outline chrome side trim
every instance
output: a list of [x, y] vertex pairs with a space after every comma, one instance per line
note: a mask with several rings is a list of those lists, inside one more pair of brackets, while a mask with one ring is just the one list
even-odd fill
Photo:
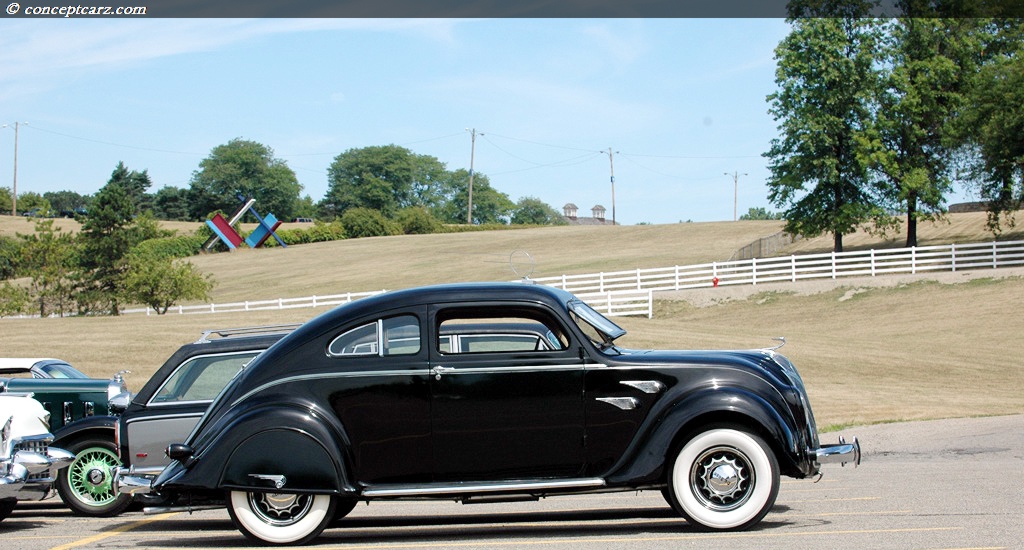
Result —
[[637, 408], [640, 403], [637, 399], [630, 397], [608, 397], [606, 398], [596, 398], [596, 401], [607, 403], [616, 407], [622, 410], [632, 410]]
[[133, 424], [139, 422], [147, 422], [157, 420], [164, 420], [182, 418], [201, 418], [204, 413], [202, 412], [196, 412], [194, 413], [183, 413], [147, 416], [135, 418], [125, 421], [125, 424]]
[[362, 496], [374, 498], [455, 495], [470, 493], [521, 492], [536, 492], [550, 490], [590, 488], [605, 487], [605, 481], [601, 478], [581, 478], [583, 479], [527, 481], [522, 480], [486, 483], [461, 483], [453, 485], [437, 485], [433, 484], [411, 485], [389, 485], [371, 486], [363, 490]]
[[627, 386], [632, 387], [647, 394], [655, 394], [664, 390], [666, 386], [662, 382], [655, 380], [632, 380], [630, 381], [621, 381], [620, 383]]

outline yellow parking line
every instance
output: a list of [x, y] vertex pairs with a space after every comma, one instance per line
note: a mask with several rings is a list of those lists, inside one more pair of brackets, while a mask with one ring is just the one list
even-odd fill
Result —
[[109, 531], [95, 535], [69, 543], [51, 548], [51, 550], [66, 550], [80, 546], [89, 545], [131, 530], [144, 525], [169, 518], [181, 513], [179, 512], [172, 512], [159, 515], [129, 524], [116, 527]]

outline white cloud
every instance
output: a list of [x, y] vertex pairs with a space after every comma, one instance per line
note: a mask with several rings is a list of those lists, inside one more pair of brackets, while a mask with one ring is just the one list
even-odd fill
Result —
[[438, 42], [452, 42], [453, 27], [461, 21], [429, 19], [405, 20], [370, 19], [281, 19], [235, 20], [229, 19], [116, 21], [61, 21], [39, 20], [0, 23], [0, 64], [4, 69], [0, 74], [0, 99], [58, 86], [83, 71], [122, 71], [156, 59], [183, 54], [215, 50], [273, 34], [326, 31], [404, 32], [418, 34]]

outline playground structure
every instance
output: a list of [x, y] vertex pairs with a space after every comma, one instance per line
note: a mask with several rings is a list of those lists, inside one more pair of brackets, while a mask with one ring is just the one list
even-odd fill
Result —
[[[203, 251], [210, 251], [217, 242], [221, 242], [231, 250], [238, 248], [243, 242], [251, 248], [258, 248], [263, 245], [268, 238], [272, 237], [283, 247], [287, 247], [286, 243], [274, 232], [282, 223], [272, 213], [264, 217], [259, 214], [254, 207], [255, 199], [249, 199], [239, 196], [239, 200], [244, 204], [228, 220], [219, 212], [205, 222], [214, 234], [203, 246]], [[256, 228], [247, 238], [243, 239], [233, 227], [246, 213], [252, 214], [259, 224]]]

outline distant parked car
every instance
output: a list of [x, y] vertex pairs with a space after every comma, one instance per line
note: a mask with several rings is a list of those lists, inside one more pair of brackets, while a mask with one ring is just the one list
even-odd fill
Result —
[[[442, 499], [469, 502], [513, 501], [558, 495], [650, 490], [659, 491], [679, 514], [699, 530], [734, 530], [752, 527], [768, 514], [778, 496], [781, 475], [800, 478], [817, 475], [823, 463], [860, 462], [859, 442], [821, 445], [804, 385], [794, 365], [774, 349], [735, 351], [662, 351], [625, 349], [614, 343], [625, 331], [567, 291], [530, 283], [480, 283], [432, 286], [385, 293], [340, 306], [302, 325], [258, 356], [230, 381], [185, 440], [167, 447], [170, 465], [154, 480], [120, 469], [116, 485], [121, 492], [177, 494], [188, 504], [223, 503], [236, 527], [247, 537], [262, 544], [299, 544], [309, 541], [363, 500]], [[446, 337], [466, 326], [492, 326], [499, 336], [509, 324], [540, 327], [543, 337], [466, 339]]]
[[72, 379], [88, 379], [87, 375], [78, 370], [65, 361], [59, 359], [45, 358], [0, 358], [0, 377], [19, 377]]
[[49, 433], [47, 419], [49, 415], [40, 403], [27, 394], [0, 394], [0, 521], [10, 515], [19, 500], [42, 500], [52, 494], [52, 487], [58, 470], [67, 466], [74, 457], [71, 453], [50, 445], [54, 436]]

